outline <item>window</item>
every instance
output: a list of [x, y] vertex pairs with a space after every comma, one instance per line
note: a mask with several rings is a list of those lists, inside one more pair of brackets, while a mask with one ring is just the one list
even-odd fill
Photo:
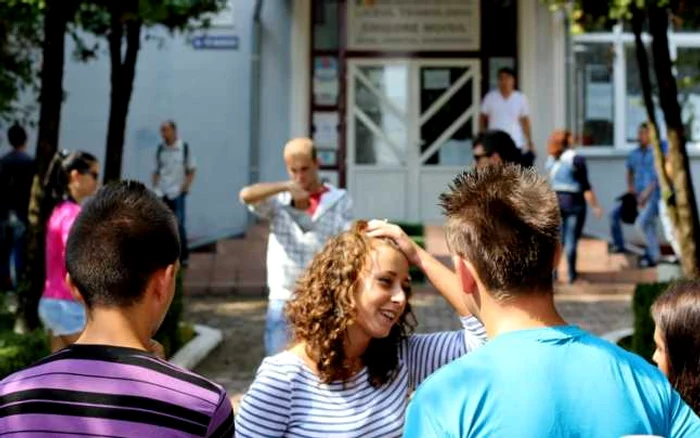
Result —
[[333, 0], [327, 1], [314, 1], [314, 17], [313, 38], [315, 50], [339, 50], [339, 37], [338, 2]]
[[[646, 108], [644, 104], [634, 39], [628, 25], [617, 24], [611, 32], [592, 32], [573, 36], [571, 49], [573, 61], [569, 71], [575, 91], [569, 100], [571, 119], [570, 126], [581, 145], [589, 147], [612, 147], [625, 149], [636, 144], [639, 124], [647, 120]], [[700, 29], [690, 29], [686, 26], [681, 33], [678, 28], [669, 34], [669, 48], [671, 56], [674, 60], [682, 115], [687, 137], [690, 142], [700, 145]], [[647, 50], [650, 66], [650, 75], [657, 122], [662, 139], [667, 138], [663, 113], [660, 108], [652, 53], [648, 46]], [[651, 38], [645, 33], [643, 38], [647, 45]]]
[[[625, 43], [626, 70], [626, 96], [624, 104], [625, 106], [625, 139], [627, 143], [636, 143], [638, 139], [638, 130], [641, 123], [646, 122], [648, 118], [643, 96], [640, 76], [636, 52], [636, 47], [634, 43]], [[663, 115], [659, 105], [658, 96], [658, 88], [655, 73], [653, 69], [653, 57], [651, 51], [647, 45], [647, 54], [649, 62], [649, 70], [652, 88], [652, 92], [655, 108], [656, 121], [663, 139], [665, 136], [665, 131]]]
[[610, 146], [614, 145], [613, 132], [615, 117], [613, 62], [614, 54], [612, 45], [608, 43], [579, 43], [574, 46], [575, 65], [574, 74], [574, 79], [576, 91], [575, 114], [575, 131], [582, 144], [586, 146]]
[[676, 63], [677, 73], [677, 81], [679, 93], [679, 100], [682, 110], [682, 116], [685, 127], [686, 135], [689, 141], [696, 142], [700, 142], [700, 47], [691, 48], [687, 47], [679, 47], [677, 50], [677, 59]]

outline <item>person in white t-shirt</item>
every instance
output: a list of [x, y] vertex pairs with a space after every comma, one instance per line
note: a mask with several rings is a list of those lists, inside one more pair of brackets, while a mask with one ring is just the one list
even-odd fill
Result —
[[519, 91], [515, 90], [515, 71], [509, 68], [501, 68], [498, 73], [498, 89], [490, 91], [484, 98], [481, 107], [481, 116], [480, 120], [482, 132], [488, 130], [501, 130], [507, 132], [523, 153], [523, 164], [527, 166], [533, 165], [536, 154], [531, 134], [530, 113], [527, 97]]

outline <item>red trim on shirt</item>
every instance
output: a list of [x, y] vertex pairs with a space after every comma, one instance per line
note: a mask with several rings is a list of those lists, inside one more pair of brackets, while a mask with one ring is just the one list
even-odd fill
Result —
[[323, 194], [329, 191], [328, 187], [322, 186], [320, 190], [315, 193], [310, 195], [309, 202], [310, 204], [306, 211], [310, 216], [314, 215], [317, 209], [320, 204]]

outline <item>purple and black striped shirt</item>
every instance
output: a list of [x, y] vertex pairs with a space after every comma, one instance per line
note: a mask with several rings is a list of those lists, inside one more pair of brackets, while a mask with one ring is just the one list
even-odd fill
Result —
[[17, 437], [175, 437], [179, 438], [202, 437], [233, 437], [234, 419], [231, 404], [224, 389], [199, 376], [174, 366], [143, 351], [126, 348], [96, 345], [73, 345], [7, 378], [0, 382], [0, 436]]

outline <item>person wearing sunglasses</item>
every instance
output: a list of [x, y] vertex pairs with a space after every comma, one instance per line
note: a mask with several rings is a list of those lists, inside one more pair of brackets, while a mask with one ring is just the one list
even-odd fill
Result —
[[51, 163], [44, 182], [44, 197], [41, 207], [41, 220], [46, 222], [46, 243], [45, 247], [46, 273], [43, 293], [38, 308], [39, 316], [44, 326], [51, 334], [51, 349], [55, 352], [73, 343], [78, 337], [85, 326], [86, 318], [84, 306], [73, 297], [65, 282], [67, 272], [65, 258], [66, 246], [71, 228], [81, 210], [82, 203], [96, 192], [99, 185], [99, 163], [96, 157], [86, 152], [78, 151], [71, 152], [63, 150], [57, 153]]
[[509, 134], [503, 131], [497, 130], [490, 130], [477, 136], [473, 143], [473, 156], [475, 166], [481, 168], [493, 165], [501, 165], [510, 163], [517, 164], [522, 164], [522, 154], [513, 141]]

